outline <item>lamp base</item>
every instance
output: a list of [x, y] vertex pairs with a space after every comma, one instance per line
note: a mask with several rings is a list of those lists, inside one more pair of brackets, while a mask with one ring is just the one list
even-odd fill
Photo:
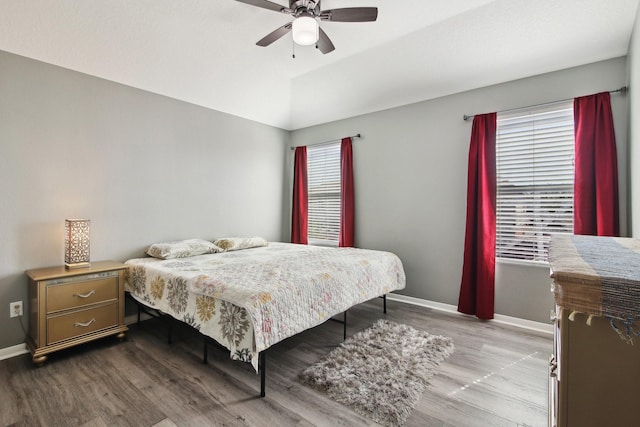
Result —
[[81, 262], [77, 263], [65, 263], [65, 268], [68, 270], [75, 269], [88, 268], [91, 266], [90, 262]]

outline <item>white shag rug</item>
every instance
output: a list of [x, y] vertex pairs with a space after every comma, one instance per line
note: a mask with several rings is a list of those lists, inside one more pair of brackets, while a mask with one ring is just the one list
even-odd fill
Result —
[[333, 399], [351, 407], [358, 413], [386, 426], [401, 426], [409, 416], [439, 365], [443, 361], [455, 350], [451, 339], [443, 336], [435, 336], [407, 325], [396, 323], [382, 319], [377, 321], [373, 326], [350, 337], [321, 360], [308, 368], [299, 375], [302, 382], [328, 394]]

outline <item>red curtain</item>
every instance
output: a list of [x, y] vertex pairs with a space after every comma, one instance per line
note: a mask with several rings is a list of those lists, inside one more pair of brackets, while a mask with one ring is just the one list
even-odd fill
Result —
[[466, 225], [463, 268], [458, 307], [458, 311], [468, 314], [472, 314], [482, 319], [492, 319], [494, 315], [495, 253], [496, 229], [496, 112], [474, 116], [469, 152]]
[[307, 179], [307, 155], [306, 146], [295, 148], [294, 171], [293, 193], [292, 208], [292, 219], [291, 242], [301, 244], [308, 244], [308, 202]]
[[614, 127], [609, 92], [605, 92], [597, 94], [574, 99], [575, 145], [574, 219], [574, 233], [585, 235], [612, 236], [619, 236], [619, 212], [617, 158]]
[[350, 137], [342, 138], [341, 147], [341, 216], [339, 242], [339, 247], [353, 247], [354, 245], [354, 190], [353, 167], [352, 141]]

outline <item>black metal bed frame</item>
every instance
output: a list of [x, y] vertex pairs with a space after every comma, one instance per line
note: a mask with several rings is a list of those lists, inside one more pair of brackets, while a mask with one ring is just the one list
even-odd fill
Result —
[[[137, 304], [137, 326], [140, 327], [141, 321], [141, 312], [155, 318], [160, 318], [179, 321], [169, 315], [162, 313], [161, 311], [147, 306], [132, 297], [127, 292], [127, 296]], [[266, 397], [266, 354], [267, 350], [264, 350], [259, 353], [258, 368], [260, 375], [260, 397]], [[203, 334], [198, 331], [203, 336], [203, 364], [208, 364], [208, 344], [212, 344], [222, 349], [226, 350], [226, 348], [220, 344], [214, 339]], [[334, 317], [327, 319], [343, 324], [343, 341], [347, 338], [347, 310], [343, 312], [343, 319], [339, 319]], [[167, 340], [168, 344], [172, 344], [173, 325], [173, 321], [168, 321], [168, 335]], [[387, 313], [387, 304], [386, 293], [378, 298], [383, 298], [383, 314]]]

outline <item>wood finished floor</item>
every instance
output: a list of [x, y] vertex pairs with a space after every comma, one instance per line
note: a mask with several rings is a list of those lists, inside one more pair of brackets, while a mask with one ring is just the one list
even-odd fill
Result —
[[[0, 426], [270, 426], [364, 426], [377, 424], [299, 382], [297, 374], [332, 350], [342, 340], [342, 324], [330, 321], [270, 348], [267, 360], [267, 397], [259, 398], [259, 378], [248, 364], [229, 360], [227, 353], [210, 345], [208, 366], [202, 363], [202, 339], [194, 330], [175, 324], [172, 345], [167, 344], [165, 322], [154, 319], [143, 322], [141, 329], [132, 324], [124, 342], [109, 338], [54, 354], [42, 368], [34, 368], [29, 354], [0, 361]], [[387, 319], [408, 324], [431, 333], [453, 338], [456, 349], [453, 355], [443, 363], [404, 426], [483, 426], [535, 427], [547, 425], [548, 359], [552, 349], [552, 336], [392, 301], [388, 301]], [[349, 310], [349, 336], [369, 326], [377, 319], [383, 317], [380, 300], [374, 300]]]

